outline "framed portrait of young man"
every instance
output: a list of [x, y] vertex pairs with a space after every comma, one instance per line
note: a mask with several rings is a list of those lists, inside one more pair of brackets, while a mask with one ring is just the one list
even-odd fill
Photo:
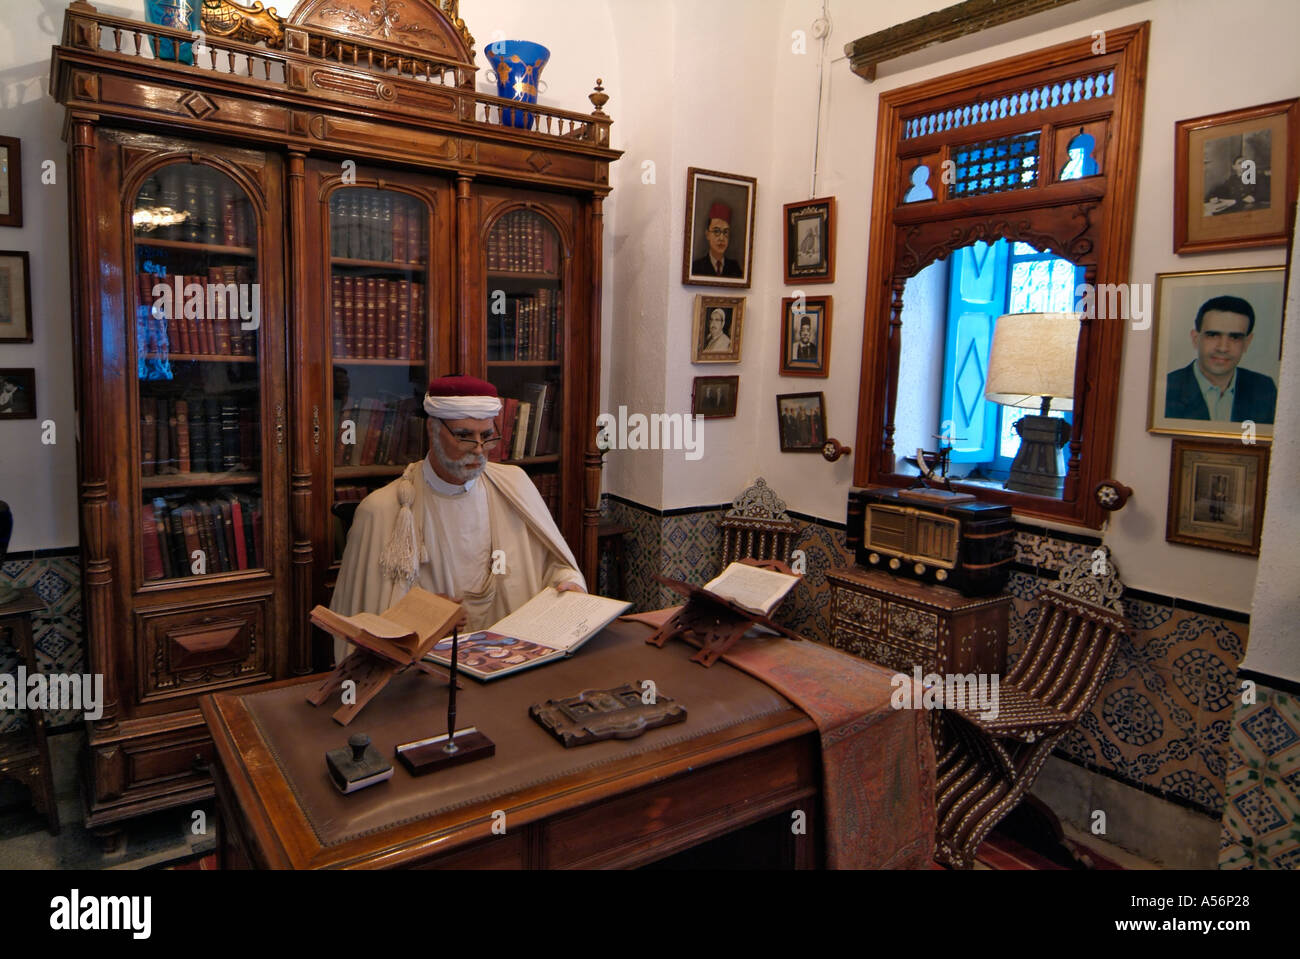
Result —
[[1156, 276], [1155, 323], [1149, 403], [1148, 430], [1154, 433], [1267, 441], [1272, 438], [1282, 337], [1285, 266], [1160, 274]]
[[756, 178], [705, 170], [691, 167], [688, 172], [682, 282], [686, 284], [748, 288], [751, 284], [756, 186]]
[[786, 376], [828, 377], [831, 325], [831, 296], [787, 298], [782, 299], [782, 347], [779, 374]]
[[1261, 537], [1269, 458], [1269, 446], [1226, 442], [1210, 442], [1175, 439], [1172, 446], [1166, 534], [1166, 540], [1170, 542], [1258, 555]]
[[696, 363], [740, 363], [745, 305], [746, 297], [728, 297], [704, 295], [696, 295], [695, 302], [691, 362]]
[[1174, 252], [1183, 253], [1285, 245], [1288, 241], [1291, 215], [1297, 201], [1297, 181], [1300, 177], [1300, 98], [1177, 122], [1175, 129], [1175, 199]]
[[825, 197], [784, 205], [784, 218], [783, 257], [785, 265], [785, 284], [800, 284], [830, 283], [834, 281], [835, 257], [835, 197]]

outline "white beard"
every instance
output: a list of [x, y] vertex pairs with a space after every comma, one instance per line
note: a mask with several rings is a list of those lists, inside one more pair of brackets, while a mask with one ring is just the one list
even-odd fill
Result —
[[439, 441], [435, 439], [431, 444], [436, 460], [446, 473], [454, 478], [456, 482], [462, 485], [478, 477], [486, 467], [487, 457], [480, 452], [468, 453], [458, 458], [453, 459], [447, 456]]

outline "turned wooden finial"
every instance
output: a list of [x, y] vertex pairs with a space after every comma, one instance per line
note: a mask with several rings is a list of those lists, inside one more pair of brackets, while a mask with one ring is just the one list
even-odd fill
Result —
[[599, 116], [605, 116], [602, 108], [609, 99], [609, 95], [605, 93], [602, 85], [603, 80], [598, 78], [593, 92], [588, 96], [595, 108], [592, 115]]

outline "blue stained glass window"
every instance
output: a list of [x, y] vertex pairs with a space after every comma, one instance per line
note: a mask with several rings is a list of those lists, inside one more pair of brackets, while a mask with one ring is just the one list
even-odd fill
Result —
[[1096, 175], [1099, 171], [1099, 167], [1093, 156], [1093, 151], [1095, 147], [1095, 139], [1089, 134], [1081, 132], [1070, 141], [1068, 152], [1069, 159], [1061, 171], [1060, 180], [1076, 179]]

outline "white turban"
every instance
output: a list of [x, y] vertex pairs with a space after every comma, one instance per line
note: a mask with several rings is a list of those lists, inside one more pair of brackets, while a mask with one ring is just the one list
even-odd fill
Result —
[[424, 410], [431, 417], [447, 420], [470, 419], [492, 419], [501, 411], [502, 403], [499, 397], [484, 395], [462, 396], [434, 396], [426, 393], [423, 403]]

